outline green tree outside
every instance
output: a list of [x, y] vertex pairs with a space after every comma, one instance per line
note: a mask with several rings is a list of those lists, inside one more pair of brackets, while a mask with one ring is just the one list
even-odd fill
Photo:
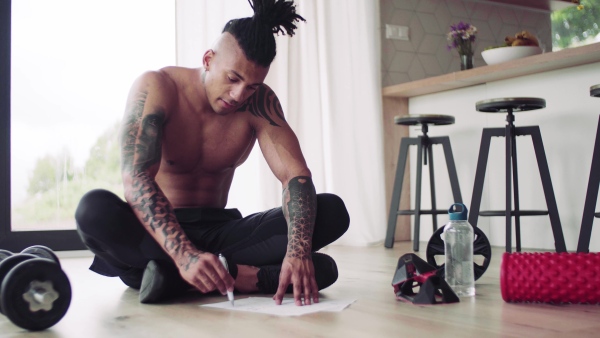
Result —
[[67, 149], [56, 155], [47, 155], [37, 160], [36, 164], [31, 174], [27, 190], [28, 196], [25, 202], [13, 208], [13, 222], [24, 223], [24, 228], [34, 228], [44, 230], [57, 224], [72, 225], [75, 211], [81, 197], [90, 190], [99, 188], [108, 190], [113, 192], [122, 198], [124, 197], [120, 168], [119, 127], [121, 123], [116, 123], [105, 131], [97, 140], [90, 150], [90, 155], [83, 168], [74, 168], [72, 157]]
[[553, 38], [552, 38], [554, 50], [569, 48], [584, 44], [591, 39], [600, 33], [600, 0], [581, 0], [581, 9], [577, 6], [568, 7], [562, 10], [553, 12], [551, 16]]
[[85, 174], [88, 179], [103, 180], [112, 183], [121, 183], [120, 166], [120, 152], [119, 137], [118, 133], [120, 124], [117, 123], [100, 136], [95, 144], [90, 151], [90, 156], [85, 165]]
[[69, 149], [64, 149], [58, 156], [47, 155], [37, 161], [28, 185], [27, 192], [31, 196], [49, 191], [56, 185], [66, 181], [71, 181], [74, 176], [73, 160], [68, 150]]

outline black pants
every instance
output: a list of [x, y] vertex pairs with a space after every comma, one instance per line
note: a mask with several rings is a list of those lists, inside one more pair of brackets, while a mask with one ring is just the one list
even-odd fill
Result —
[[[111, 192], [104, 190], [92, 190], [82, 197], [75, 214], [78, 231], [85, 245], [96, 255], [90, 270], [105, 276], [129, 276], [143, 270], [150, 260], [158, 260], [174, 264], [170, 258], [141, 224], [127, 203]], [[287, 249], [287, 223], [280, 207], [243, 217], [237, 209], [200, 208], [175, 208], [175, 214], [186, 235], [198, 249], [213, 253], [222, 253], [230, 264], [250, 265], [258, 267], [266, 265], [281, 264]], [[343, 201], [338, 196], [331, 194], [317, 194], [317, 213], [312, 246], [314, 252], [340, 238], [347, 230], [349, 225], [349, 216]], [[316, 274], [328, 272], [315, 271]]]

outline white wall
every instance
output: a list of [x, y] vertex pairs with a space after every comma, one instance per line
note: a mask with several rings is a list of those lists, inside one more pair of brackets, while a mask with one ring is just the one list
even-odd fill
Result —
[[[456, 116], [456, 124], [449, 126], [431, 126], [429, 136], [446, 135], [450, 138], [457, 168], [463, 201], [470, 208], [474, 178], [482, 131], [486, 127], [503, 127], [505, 123], [505, 114], [480, 113], [475, 110], [475, 103], [480, 100], [505, 97], [538, 97], [546, 99], [547, 107], [541, 110], [515, 113], [515, 126], [539, 125], [549, 165], [567, 248], [570, 252], [576, 250], [591, 163], [592, 152], [600, 113], [600, 98], [589, 97], [590, 86], [600, 83], [600, 63], [587, 65], [495, 82], [487, 84], [412, 98], [409, 102], [410, 114], [443, 114]], [[518, 137], [517, 142], [519, 173], [520, 209], [546, 210], [546, 206], [532, 143], [530, 137]], [[505, 204], [504, 138], [493, 138], [487, 170], [481, 210], [502, 210]], [[521, 218], [522, 244], [523, 248], [546, 249], [555, 249], [548, 216], [529, 216]], [[453, 203], [442, 150], [435, 147], [436, 190], [438, 208], [448, 207]], [[494, 246], [505, 246], [505, 219], [501, 217], [480, 217], [478, 224]], [[421, 219], [420, 241], [428, 241], [432, 234], [431, 217], [426, 216]], [[591, 252], [600, 250], [600, 219], [596, 219], [590, 246]], [[429, 182], [428, 175], [423, 173], [422, 206], [430, 206]], [[443, 215], [438, 218], [438, 225], [446, 224], [448, 217]], [[412, 202], [414, 207], [414, 191], [415, 179], [411, 179]], [[420, 131], [411, 127], [411, 136], [419, 135]], [[412, 178], [416, 177], [414, 162], [411, 168]], [[411, 158], [417, 158], [414, 149]]]

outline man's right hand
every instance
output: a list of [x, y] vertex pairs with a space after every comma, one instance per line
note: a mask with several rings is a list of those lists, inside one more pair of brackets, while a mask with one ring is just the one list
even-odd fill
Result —
[[233, 291], [235, 281], [225, 268], [216, 255], [209, 253], [196, 250], [189, 250], [176, 262], [180, 273], [184, 280], [202, 292], [208, 293], [218, 289], [221, 294], [225, 295], [227, 291]]

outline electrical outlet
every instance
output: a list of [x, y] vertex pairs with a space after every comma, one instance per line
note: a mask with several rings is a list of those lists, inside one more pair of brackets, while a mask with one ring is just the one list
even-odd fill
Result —
[[388, 39], [392, 39], [409, 41], [409, 27], [405, 26], [401, 26], [386, 24], [386, 38]]

